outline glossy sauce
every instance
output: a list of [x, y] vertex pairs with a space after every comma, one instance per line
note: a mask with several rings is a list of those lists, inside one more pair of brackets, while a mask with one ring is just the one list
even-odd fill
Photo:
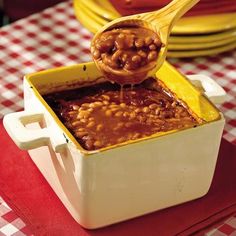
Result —
[[191, 127], [195, 126], [202, 122], [198, 119], [195, 119], [185, 107], [171, 95], [170, 91], [164, 89], [160, 83], [152, 79], [148, 79], [142, 83], [131, 88], [130, 86], [124, 86], [123, 91], [123, 97], [121, 101], [120, 96], [120, 86], [116, 84], [105, 83], [89, 87], [49, 94], [43, 97], [46, 101], [78, 141], [85, 150], [95, 150], [116, 144], [149, 136], [158, 132]]
[[[109, 30], [104, 32], [92, 43], [91, 50], [93, 57], [100, 69], [107, 78], [108, 79], [115, 82], [119, 84], [137, 84], [143, 81], [147, 72], [155, 67], [156, 61], [162, 44], [158, 35], [153, 31], [149, 29], [140, 27], [126, 27]], [[133, 76], [134, 73], [137, 76]]]

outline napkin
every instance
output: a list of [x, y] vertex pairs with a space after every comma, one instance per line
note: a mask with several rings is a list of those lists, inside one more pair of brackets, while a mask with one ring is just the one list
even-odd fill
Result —
[[68, 236], [72, 235], [85, 236], [123, 236], [160, 235], [164, 236], [183, 235], [188, 235], [192, 234], [201, 235], [210, 228], [217, 225], [230, 216], [236, 214], [236, 147], [224, 140], [222, 141], [213, 182], [207, 195], [199, 199], [195, 200], [173, 207], [159, 211], [140, 217], [99, 229], [93, 230], [87, 230], [81, 227], [70, 215], [32, 161], [27, 153], [18, 149], [9, 137], [3, 128], [2, 121], [0, 121], [1, 144], [0, 173], [0, 194], [9, 205], [25, 222], [31, 229], [34, 235]]

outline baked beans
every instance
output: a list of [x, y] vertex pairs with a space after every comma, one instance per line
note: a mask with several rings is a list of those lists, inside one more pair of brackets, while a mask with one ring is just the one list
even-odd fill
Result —
[[[153, 31], [149, 29], [140, 27], [126, 27], [109, 30], [104, 32], [95, 39], [91, 46], [91, 52], [94, 59], [108, 79], [118, 83], [119, 84], [127, 84], [126, 78], [121, 76], [122, 72], [136, 72], [141, 68], [147, 67], [151, 70], [155, 66], [158, 55], [162, 44], [158, 35]], [[132, 83], [135, 84], [140, 83], [145, 77], [143, 73], [139, 76], [133, 76], [133, 80]], [[130, 77], [129, 82], [130, 84]]]
[[202, 122], [198, 118], [194, 118], [190, 111], [167, 90], [161, 83], [151, 79], [147, 79], [142, 83], [131, 88], [130, 86], [124, 86], [123, 93], [123, 100], [119, 99], [120, 87], [118, 84], [105, 83], [85, 88], [80, 88], [75, 90], [65, 91], [45, 95], [44, 98], [57, 115], [78, 141], [85, 150], [94, 150], [131, 140], [147, 137], [158, 132], [165, 132], [171, 130], [192, 127]]

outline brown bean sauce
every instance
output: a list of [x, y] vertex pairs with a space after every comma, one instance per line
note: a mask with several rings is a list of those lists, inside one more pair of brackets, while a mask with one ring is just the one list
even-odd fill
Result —
[[173, 97], [170, 92], [163, 88], [159, 81], [149, 79], [131, 89], [131, 86], [124, 86], [123, 91], [123, 97], [121, 101], [120, 96], [120, 86], [116, 84], [105, 83], [89, 87], [49, 94], [43, 97], [49, 105], [82, 146], [85, 150], [95, 150], [116, 144], [149, 136], [158, 132], [191, 127], [195, 126], [201, 122], [190, 114], [189, 110]]
[[145, 77], [146, 70], [145, 73], [140, 73], [140, 76], [132, 76], [131, 79], [126, 77], [120, 76], [123, 72], [133, 72], [137, 73], [137, 71], [148, 66], [150, 70], [154, 67], [162, 44], [158, 35], [153, 31], [149, 29], [140, 27], [126, 27], [122, 28], [118, 28], [103, 32], [92, 44], [91, 48], [91, 52], [94, 60], [98, 62], [99, 67], [108, 79], [115, 82], [119, 84], [135, 84], [140, 83]]

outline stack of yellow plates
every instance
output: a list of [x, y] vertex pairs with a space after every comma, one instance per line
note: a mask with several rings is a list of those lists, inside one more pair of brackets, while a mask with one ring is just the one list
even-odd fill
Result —
[[[180, 19], [172, 31], [168, 48], [168, 57], [190, 57], [212, 55], [230, 50], [236, 48], [236, 13], [228, 13], [226, 14], [187, 17]], [[74, 5], [76, 16], [81, 23], [92, 32], [94, 33], [104, 25], [110, 21], [121, 16], [114, 8], [108, 0], [74, 0]]]

